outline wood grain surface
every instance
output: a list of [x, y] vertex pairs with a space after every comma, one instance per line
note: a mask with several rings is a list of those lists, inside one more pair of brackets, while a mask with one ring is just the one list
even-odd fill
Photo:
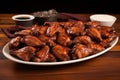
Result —
[[[2, 53], [2, 50], [3, 46], [10, 40], [0, 29], [0, 80], [120, 80], [120, 39], [118, 42], [111, 50], [100, 56], [86, 61], [70, 64], [65, 65], [53, 66], [37, 66], [21, 64], [14, 62], [6, 58]], [[16, 14], [0, 14], [0, 28], [7, 28], [11, 26], [14, 26], [15, 24], [13, 20], [12, 21], [11, 17]], [[120, 14], [110, 14], [117, 17], [117, 20], [113, 26], [114, 26], [120, 38]], [[75, 14], [78, 15], [84, 16], [90, 18], [88, 17], [92, 14]]]

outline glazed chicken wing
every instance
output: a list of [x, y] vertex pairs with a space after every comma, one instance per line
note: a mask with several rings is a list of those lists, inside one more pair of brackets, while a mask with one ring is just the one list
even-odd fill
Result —
[[18, 47], [20, 43], [21, 37], [19, 36], [16, 37], [10, 40], [9, 45], [10, 50], [11, 49], [14, 49]]
[[69, 52], [68, 48], [64, 47], [60, 45], [57, 45], [52, 48], [53, 53], [56, 57], [62, 61], [66, 61], [71, 59], [70, 58], [68, 54], [68, 50]]
[[21, 48], [17, 50], [9, 52], [11, 53], [11, 54], [19, 58], [20, 59], [24, 60], [25, 61], [30, 61], [30, 59], [34, 56], [32, 55], [36, 55], [35, 54], [36, 49], [35, 48], [30, 46], [26, 46], [26, 47]]
[[53, 22], [50, 24], [50, 28], [49, 26], [46, 33], [47, 36], [54, 36], [56, 32], [57, 33], [61, 28], [58, 22]]
[[93, 54], [94, 54], [101, 51], [105, 49], [104, 46], [103, 46], [100, 44], [92, 43], [88, 45], [89, 47], [93, 49], [92, 55]]
[[87, 28], [100, 26], [100, 22], [96, 21], [89, 21], [85, 23], [85, 24]]
[[47, 61], [50, 62], [56, 62], [57, 60], [55, 56], [51, 53], [50, 54], [49, 52]]
[[47, 61], [48, 57], [48, 54], [50, 50], [48, 46], [44, 46], [43, 48], [39, 50], [36, 54], [36, 56], [33, 60], [33, 61], [38, 62], [43, 62]]
[[67, 33], [73, 35], [79, 35], [83, 33], [85, 27], [84, 26], [84, 25], [82, 21], [80, 21], [76, 22], [73, 26], [69, 27], [67, 27]]
[[95, 28], [93, 27], [88, 29], [87, 30], [87, 35], [89, 36], [96, 41], [100, 42], [101, 41], [102, 41], [101, 33]]
[[38, 36], [37, 37], [40, 35], [40, 31], [39, 33], [41, 26], [35, 25], [34, 25], [31, 30], [31, 34], [34, 36]]
[[77, 59], [82, 58], [88, 56], [92, 53], [92, 49], [87, 47], [84, 45], [80, 44], [76, 44], [76, 46], [75, 44], [72, 50], [72, 59]]
[[40, 26], [37, 25], [33, 26], [31, 30], [31, 34], [34, 36], [38, 36], [37, 37], [41, 34], [45, 34], [48, 27], [49, 26]]
[[21, 39], [22, 43], [24, 43], [29, 46], [33, 46], [33, 47], [45, 45], [45, 43], [44, 43], [37, 38], [38, 37], [32, 36], [24, 36], [22, 40]]
[[43, 34], [39, 36], [39, 39], [43, 42], [44, 42], [48, 45], [52, 47], [53, 45], [54, 47], [55, 43], [51, 38], [46, 36]]
[[112, 42], [116, 37], [117, 35], [114, 31], [113, 33], [109, 33], [108, 37], [107, 35], [108, 38], [104, 39], [100, 42], [101, 45], [106, 48], [110, 46], [110, 42]]
[[115, 32], [114, 28], [113, 27], [101, 26], [101, 28], [99, 28], [99, 30], [101, 34], [102, 38], [107, 38], [111, 35], [110, 34]]
[[68, 28], [74, 25], [76, 23], [74, 22], [61, 22], [60, 25], [65, 28]]
[[73, 43], [76, 44], [74, 43], [79, 43], [87, 45], [90, 43], [94, 43], [93, 42], [89, 36], [78, 36], [74, 38]]
[[68, 46], [69, 45], [71, 41], [69, 36], [65, 33], [59, 33], [57, 38], [57, 42], [62, 45], [64, 46]]
[[29, 30], [25, 29], [27, 30], [22, 30], [18, 32], [13, 33], [17, 36], [25, 36], [30, 35], [31, 30]]

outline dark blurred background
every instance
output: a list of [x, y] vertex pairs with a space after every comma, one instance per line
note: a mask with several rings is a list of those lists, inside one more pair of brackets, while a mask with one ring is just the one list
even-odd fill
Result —
[[48, 10], [51, 9], [55, 9], [59, 12], [63, 12], [76, 13], [112, 13], [119, 14], [120, 12], [120, 8], [119, 4], [120, 6], [119, 2], [116, 2], [120, 0], [0, 0], [0, 13], [30, 13], [38, 11]]

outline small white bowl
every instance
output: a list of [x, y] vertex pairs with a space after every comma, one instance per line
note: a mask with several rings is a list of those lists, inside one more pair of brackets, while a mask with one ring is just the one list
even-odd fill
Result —
[[111, 15], [105, 14], [93, 14], [95, 15], [91, 15], [90, 18], [91, 21], [96, 21], [100, 22], [102, 26], [109, 26], [109, 27], [113, 26], [114, 22], [115, 24], [116, 18], [116, 17]]
[[24, 26], [25, 27], [29, 27], [33, 25], [33, 21], [35, 17], [31, 15], [27, 14], [20, 14], [12, 16], [12, 19], [15, 21], [16, 25]]

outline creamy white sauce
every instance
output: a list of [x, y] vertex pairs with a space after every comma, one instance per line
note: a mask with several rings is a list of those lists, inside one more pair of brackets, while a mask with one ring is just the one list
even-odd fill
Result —
[[91, 16], [91, 19], [95, 21], [114, 21], [115, 19], [115, 17], [110, 15], [98, 15], [100, 14]]

